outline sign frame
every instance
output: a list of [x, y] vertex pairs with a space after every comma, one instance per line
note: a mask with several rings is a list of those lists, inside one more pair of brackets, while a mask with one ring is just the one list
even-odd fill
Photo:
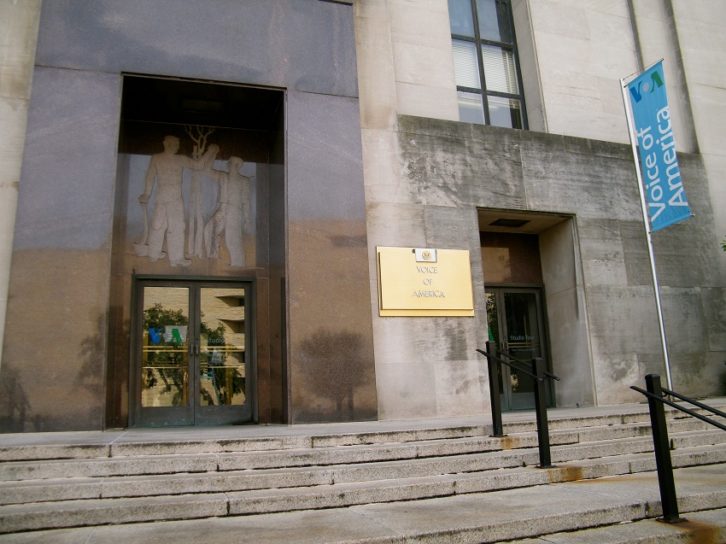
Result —
[[475, 315], [470, 257], [469, 250], [377, 246], [377, 263], [379, 315], [383, 317], [401, 316], [406, 317], [470, 317]]

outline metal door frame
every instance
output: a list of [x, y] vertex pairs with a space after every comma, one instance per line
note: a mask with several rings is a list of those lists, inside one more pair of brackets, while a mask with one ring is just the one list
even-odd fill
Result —
[[[129, 425], [133, 427], [202, 426], [249, 423], [257, 420], [257, 381], [255, 316], [256, 300], [256, 282], [254, 278], [230, 278], [133, 275], [132, 290], [130, 348], [131, 362], [129, 372]], [[200, 294], [202, 288], [240, 287], [245, 289], [245, 350], [249, 357], [245, 370], [247, 379], [246, 388], [247, 402], [241, 406], [199, 406], [199, 351], [190, 355], [187, 367], [191, 383], [188, 387], [190, 398], [187, 407], [167, 407], [145, 408], [141, 407], [141, 394], [142, 326], [143, 290], [145, 286], [177, 288], [187, 288], [189, 297], [189, 335], [193, 332], [194, 338], [198, 340], [200, 333]]]
[[[495, 298], [495, 305], [497, 313], [497, 321], [499, 342], [496, 347], [498, 351], [508, 353], [508, 342], [502, 339], [507, 338], [506, 309], [504, 298], [505, 293], [531, 293], [535, 295], [536, 305], [537, 324], [539, 329], [541, 349], [541, 355], [545, 360], [547, 368], [551, 371], [551, 360], [545, 315], [544, 290], [541, 286], [511, 286], [501, 285], [499, 286], [485, 286], [485, 293], [491, 293]], [[501, 378], [502, 411], [525, 410], [531, 408], [514, 408], [512, 400], [511, 371], [507, 365], [501, 365], [500, 380]], [[548, 394], [548, 405], [552, 407], [554, 397], [553, 384], [547, 388]], [[532, 401], [534, 409], [534, 395]]]

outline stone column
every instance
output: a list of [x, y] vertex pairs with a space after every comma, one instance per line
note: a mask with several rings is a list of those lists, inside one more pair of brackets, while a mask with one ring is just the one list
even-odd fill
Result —
[[19, 183], [26, 129], [28, 107], [37, 39], [41, 0], [0, 0], [0, 53], [0, 124], [3, 134], [0, 140], [0, 365], [2, 360], [2, 350], [14, 227]]

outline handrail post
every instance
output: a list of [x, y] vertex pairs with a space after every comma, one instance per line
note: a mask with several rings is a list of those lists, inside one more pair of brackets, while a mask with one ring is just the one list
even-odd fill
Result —
[[545, 363], [543, 358], [537, 357], [532, 360], [532, 370], [536, 377], [535, 382], [535, 400], [538, 440], [540, 463], [539, 468], [552, 468], [550, 450], [548, 423], [546, 408], [546, 400]]
[[500, 370], [499, 363], [494, 359], [497, 355], [495, 346], [490, 341], [486, 341], [486, 351], [489, 355], [487, 357], [490, 387], [490, 397], [492, 416], [493, 434], [490, 436], [497, 437], [501, 437], [505, 436], [503, 432], [501, 402], [501, 398], [499, 389], [500, 377]]
[[668, 433], [663, 403], [658, 400], [663, 397], [663, 393], [659, 374], [647, 374], [645, 378], [647, 391], [657, 397], [657, 399], [649, 396], [648, 400], [657, 470], [663, 515], [659, 520], [669, 523], [676, 523], [684, 521], [679, 515], [673, 473], [670, 451]]

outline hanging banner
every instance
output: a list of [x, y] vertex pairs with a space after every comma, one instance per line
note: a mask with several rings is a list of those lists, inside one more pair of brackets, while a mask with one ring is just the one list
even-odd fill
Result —
[[673, 129], [666, 90], [662, 61], [659, 61], [626, 85], [634, 123], [630, 129], [637, 139], [637, 143], [643, 189], [646, 200], [651, 231], [657, 231], [692, 216], [687, 202], [677, 158]]

